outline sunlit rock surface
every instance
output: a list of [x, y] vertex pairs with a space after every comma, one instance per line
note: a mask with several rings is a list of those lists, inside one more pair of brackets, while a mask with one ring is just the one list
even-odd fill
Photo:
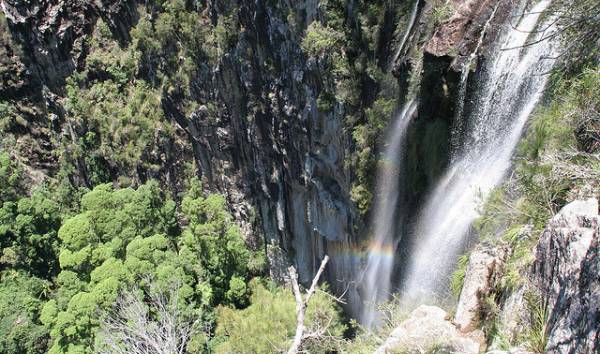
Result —
[[429, 352], [432, 350], [439, 350], [443, 352], [467, 354], [475, 354], [480, 352], [480, 340], [482, 336], [481, 332], [477, 331], [468, 334], [464, 334], [459, 331], [456, 326], [447, 319], [447, 313], [439, 307], [422, 305], [412, 312], [409, 318], [400, 324], [391, 334], [384, 344], [375, 351], [375, 354], [383, 354], [403, 352], [414, 353], [420, 353]]
[[491, 292], [494, 283], [501, 269], [508, 254], [506, 248], [496, 248], [481, 246], [475, 249], [470, 255], [462, 290], [461, 292], [454, 319], [455, 324], [463, 331], [469, 331], [475, 329], [479, 324], [479, 314], [481, 307], [481, 302], [483, 297]]
[[600, 251], [598, 201], [593, 199], [577, 200], [565, 206], [549, 223], [543, 233], [535, 252], [535, 262], [533, 266], [534, 283], [539, 287], [545, 300], [548, 317], [546, 327], [547, 340], [546, 351], [552, 353], [597, 353], [600, 349]]

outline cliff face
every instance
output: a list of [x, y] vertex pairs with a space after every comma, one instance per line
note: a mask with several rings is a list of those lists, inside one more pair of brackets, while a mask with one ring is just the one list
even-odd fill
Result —
[[[328, 253], [332, 258], [329, 272], [339, 278], [349, 277], [352, 266], [347, 251], [363, 222], [349, 196], [356, 174], [347, 164], [354, 147], [348, 115], [355, 115], [359, 122], [379, 85], [363, 73], [355, 76], [365, 87], [358, 87], [358, 101], [351, 105], [337, 100], [327, 110], [318, 108], [317, 99], [322, 92], [335, 86], [331, 76], [332, 66], [326, 58], [309, 56], [300, 47], [307, 25], [324, 16], [317, 1], [285, 3], [232, 1], [223, 4], [199, 3], [196, 11], [206, 26], [213, 26], [231, 15], [239, 32], [216, 60], [207, 60], [197, 65], [186, 93], [162, 87], [161, 107], [176, 133], [167, 139], [156, 137], [153, 143], [156, 147], [144, 156], [157, 168], [135, 167], [131, 173], [108, 161], [102, 160], [114, 182], [122, 175], [140, 182], [150, 178], [158, 178], [177, 195], [187, 174], [185, 163], [194, 161], [207, 189], [225, 194], [250, 243], [259, 244], [264, 235], [271, 260], [273, 277], [281, 278], [286, 268], [288, 256], [297, 263], [302, 281], [309, 281], [323, 254]], [[86, 62], [92, 51], [91, 44], [99, 20], [106, 24], [120, 48], [132, 47], [131, 31], [142, 17], [154, 20], [158, 17], [152, 8], [141, 11], [141, 5], [128, 1], [83, 2], [79, 1], [2, 1], [3, 81], [0, 90], [0, 98], [11, 105], [14, 115], [6, 132], [20, 148], [16, 153], [40, 180], [57, 175], [63, 156], [56, 156], [60, 146], [83, 139], [90, 129], [69, 117], [66, 107], [67, 78], [75, 73], [87, 71], [86, 87], [107, 74], [90, 74]], [[359, 43], [363, 37], [356, 15], [360, 4], [350, 2], [338, 7], [348, 28], [346, 35]], [[84, 156], [76, 159], [70, 179], [76, 185], [91, 186], [91, 167]], [[392, 44], [385, 42], [372, 49], [354, 47], [352, 55], [365, 61], [362, 51], [373, 50], [380, 53], [376, 60], [384, 62]], [[394, 18], [401, 15], [394, 9], [384, 9], [381, 25], [394, 27]]]
[[[326, 114], [317, 111], [317, 89], [321, 78], [317, 62], [308, 63], [300, 48], [298, 35], [282, 19], [285, 10], [259, 3], [241, 6], [240, 23], [245, 29], [231, 53], [216, 67], [209, 78], [198, 82], [198, 86], [206, 88], [207, 95], [223, 104], [224, 110], [218, 122], [210, 121], [201, 107], [188, 118], [182, 116], [178, 119], [186, 128], [202, 173], [211, 186], [228, 194], [234, 207], [243, 219], [248, 220], [251, 208], [256, 213], [268, 244], [295, 253], [302, 281], [307, 281], [318, 265], [319, 258], [328, 250], [328, 243], [342, 242], [351, 234], [355, 217], [349, 198], [349, 175], [344, 169], [344, 158], [349, 145], [348, 136], [343, 130], [343, 107]], [[306, 12], [305, 21], [311, 21], [316, 10], [315, 3], [304, 3], [297, 9], [284, 9]]]
[[550, 353], [588, 353], [600, 351], [600, 309], [598, 303], [600, 296], [600, 238], [598, 201], [593, 199], [575, 201], [565, 206], [549, 223], [542, 235], [535, 251], [535, 261], [531, 271], [534, 283], [539, 289], [544, 300], [543, 305], [547, 315], [545, 330], [548, 339], [545, 350]]
[[[597, 301], [600, 282], [598, 275], [598, 203], [595, 198], [573, 201], [561, 209], [548, 223], [531, 252], [534, 261], [522, 276], [526, 281], [508, 293], [499, 294], [498, 289], [504, 286], [507, 278], [502, 278], [508, 273], [507, 262], [511, 252], [517, 252], [506, 245], [492, 246], [480, 246], [471, 252], [463, 286], [453, 322], [465, 333], [481, 327], [489, 328], [490, 322], [494, 322], [495, 337], [489, 348], [496, 350], [513, 346], [511, 351], [542, 350], [549, 353], [580, 353], [597, 352], [599, 344], [599, 315]], [[494, 311], [490, 313], [490, 306], [495, 307]], [[532, 230], [521, 230], [526, 234]]]
[[[410, 126], [405, 204], [416, 210], [425, 191], [441, 175], [449, 160], [461, 64], [476, 50], [485, 56], [486, 45], [492, 42], [511, 5], [509, 1], [475, 0], [450, 2], [447, 9], [422, 1], [416, 3], [416, 20], [410, 25], [412, 4], [393, 6], [383, 2], [368, 6], [360, 1], [338, 2], [308, 0], [289, 3], [266, 1], [199, 2], [193, 6], [185, 2], [186, 10], [213, 33], [203, 41], [227, 38], [214, 49], [218, 54], [197, 60], [185, 88], [160, 83], [154, 71], [169, 71], [169, 66], [185, 65], [184, 48], [167, 64], [153, 65], [155, 59], [143, 51], [137, 75], [129, 84], [146, 79], [160, 96], [160, 107], [175, 133], [166, 137], [158, 127], [150, 146], [141, 157], [152, 166], [138, 165], [127, 169], [104, 156], [98, 164], [107, 166], [104, 181], [118, 182], [124, 176], [138, 184], [154, 177], [170, 188], [175, 199], [189, 173], [186, 164], [192, 160], [207, 189], [224, 193], [249, 242], [258, 245], [264, 238], [274, 279], [282, 279], [289, 258], [297, 264], [302, 282], [310, 280], [323, 255], [330, 254], [329, 281], [336, 290], [344, 290], [361, 258], [355, 254], [368, 231], [365, 225], [369, 214], [361, 213], [352, 194], [358, 184], [371, 188], [373, 177], [367, 172], [373, 169], [390, 112], [376, 119], [368, 118], [382, 106], [381, 99], [402, 103], [411, 90], [420, 102], [417, 120]], [[74, 148], [58, 149], [82, 140], [92, 128], [71, 117], [68, 105], [67, 80], [75, 74], [85, 75], [80, 91], [110, 75], [110, 70], [93, 71], [88, 60], [98, 49], [94, 46], [99, 20], [107, 26], [115, 47], [127, 50], [139, 44], [130, 35], [142, 19], [156, 26], [161, 10], [158, 4], [127, 1], [29, 1], [2, 0], [3, 79], [0, 96], [16, 110], [7, 133], [20, 148], [17, 153], [38, 180], [56, 175], [62, 167], [65, 151], [74, 156], [68, 179], [75, 185], [91, 187], [93, 167], [86, 156], [79, 156]], [[329, 36], [341, 42], [311, 54], [302, 44], [312, 21], [324, 22]], [[371, 126], [378, 127], [364, 139], [359, 133]], [[229, 19], [234, 23], [231, 28], [220, 27]], [[485, 22], [492, 24], [484, 34]]]

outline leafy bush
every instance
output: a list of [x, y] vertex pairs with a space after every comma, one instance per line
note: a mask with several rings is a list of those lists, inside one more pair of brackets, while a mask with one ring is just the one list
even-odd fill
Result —
[[[236, 310], [226, 307], [220, 307], [217, 311], [217, 323], [215, 343], [215, 353], [269, 353], [286, 351], [291, 343], [296, 327], [296, 305], [291, 289], [279, 287], [272, 284], [265, 285], [258, 281], [253, 281], [250, 285], [252, 289], [252, 296], [250, 302], [250, 306], [242, 310]], [[312, 333], [320, 329], [328, 328], [325, 335], [329, 337], [327, 340], [315, 341], [308, 340], [303, 348], [310, 352], [321, 353], [336, 350], [336, 338], [341, 341], [341, 336], [345, 328], [341, 321], [340, 309], [332, 298], [321, 291], [317, 291], [309, 303], [306, 322], [307, 333]]]
[[39, 320], [40, 309], [49, 291], [50, 286], [48, 282], [34, 277], [27, 276], [20, 272], [12, 271], [5, 271], [0, 274], [0, 352], [8, 354], [26, 354], [45, 353], [48, 337], [48, 332], [41, 324]]
[[37, 188], [30, 197], [24, 197], [15, 202], [5, 202], [0, 209], [0, 265], [14, 269], [20, 269], [42, 278], [49, 279], [57, 274], [58, 270], [57, 254], [59, 250], [60, 242], [57, 236], [57, 232], [61, 224], [62, 218], [60, 206], [44, 188]]
[[339, 50], [342, 39], [342, 35], [333, 29], [322, 25], [319, 21], [313, 21], [308, 27], [305, 35], [302, 41], [301, 46], [304, 52], [308, 55], [314, 57], [323, 57], [323, 56], [335, 53]]
[[447, 1], [442, 2], [444, 3], [439, 3], [434, 6], [431, 13], [432, 19], [434, 25], [438, 25], [445, 22], [449, 20], [454, 13], [454, 8], [451, 2]]
[[352, 200], [357, 204], [360, 212], [364, 215], [367, 213], [370, 207], [372, 198], [371, 188], [373, 181], [374, 175], [373, 171], [377, 171], [377, 162], [378, 156], [373, 152], [374, 147], [379, 146], [379, 140], [392, 117], [393, 112], [396, 106], [396, 101], [393, 99], [380, 98], [369, 108], [365, 110], [365, 121], [361, 124], [355, 124], [352, 134], [353, 139], [356, 145], [355, 151], [350, 158], [354, 167], [358, 182], [352, 187], [351, 196]]
[[8, 153], [0, 149], [0, 206], [7, 201], [14, 201], [20, 193], [20, 184], [22, 176], [22, 168], [17, 163], [13, 161]]
[[530, 326], [523, 333], [525, 338], [523, 338], [528, 344], [529, 349], [536, 353], [544, 353], [546, 350], [547, 337], [546, 328], [546, 324], [548, 315], [545, 303], [541, 295], [532, 289], [525, 292], [524, 297], [527, 309]]
[[69, 157], [74, 160], [79, 159], [84, 160], [92, 173], [88, 176], [92, 185], [107, 182], [110, 177], [110, 170], [116, 168], [127, 173], [131, 178], [137, 176], [138, 168], [152, 169], [152, 154], [157, 150], [160, 140], [170, 136], [173, 129], [164, 117], [160, 103], [160, 94], [142, 81], [123, 88], [116, 82], [111, 80], [96, 83], [86, 89], [72, 79], [68, 89], [68, 102], [66, 106], [70, 121], [78, 125], [84, 136], [75, 145], [71, 143], [65, 147], [70, 152]]
[[469, 260], [469, 254], [464, 254], [458, 258], [457, 266], [451, 276], [450, 281], [450, 286], [452, 293], [455, 297], [459, 297], [463, 286]]

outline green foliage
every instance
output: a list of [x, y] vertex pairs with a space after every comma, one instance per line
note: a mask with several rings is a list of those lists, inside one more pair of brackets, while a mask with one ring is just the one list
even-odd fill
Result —
[[432, 7], [430, 15], [430, 18], [433, 25], [436, 26], [443, 23], [447, 21], [451, 18], [455, 11], [453, 6], [451, 2], [443, 0], [434, 0], [432, 3]]
[[[352, 157], [351, 163], [356, 167], [357, 184], [353, 185], [351, 193], [351, 198], [357, 205], [362, 215], [366, 214], [370, 207], [372, 198], [372, 194], [370, 191], [374, 176], [373, 171], [377, 171], [377, 156], [373, 150], [373, 147], [378, 146], [378, 141], [386, 128], [396, 106], [396, 101], [393, 99], [380, 98], [369, 108], [365, 110], [365, 121], [361, 124], [355, 124], [352, 134], [353, 139], [356, 145], [356, 150]], [[379, 163], [387, 163], [384, 161], [379, 161]]]
[[149, 77], [151, 82], [158, 83], [165, 81], [175, 84], [179, 81], [187, 86], [195, 64], [198, 64], [207, 57], [205, 45], [210, 43], [209, 39], [211, 26], [209, 20], [188, 7], [185, 0], [168, 1], [154, 10], [158, 10], [158, 16], [142, 16], [136, 27], [131, 32], [134, 48], [142, 54], [140, 64], [141, 71]]
[[[353, 185], [351, 191], [350, 196], [352, 201], [355, 202], [361, 214], [365, 215], [368, 211], [370, 207], [373, 196], [371, 192], [367, 188], [365, 185], [360, 184], [356, 185]], [[363, 153], [363, 155], [358, 155], [365, 158]]]
[[500, 308], [498, 304], [498, 298], [499, 296], [498, 289], [493, 289], [495, 290], [485, 295], [481, 300], [481, 304], [479, 316], [479, 324], [486, 337], [489, 341], [492, 338], [496, 337], [499, 333], [498, 315], [500, 311]]
[[147, 279], [151, 279], [155, 286], [166, 288], [177, 282], [179, 302], [188, 315], [205, 316], [205, 309], [220, 304], [242, 306], [246, 304], [249, 294], [246, 283], [250, 276], [248, 266], [251, 255], [227, 210], [224, 198], [217, 195], [203, 196], [199, 183], [195, 181], [181, 203], [187, 226], [181, 231], [179, 227], [174, 203], [165, 198], [157, 183], [152, 181], [134, 190], [130, 188], [116, 190], [109, 184], [100, 185], [82, 197], [80, 213], [66, 220], [58, 232], [62, 245], [59, 259], [61, 270], [57, 278], [58, 289], [53, 300], [46, 304], [42, 313], [42, 320], [49, 330], [53, 341], [50, 352], [56, 353], [91, 349], [99, 323], [98, 310], [108, 310], [121, 290], [134, 284], [147, 287]]
[[38, 187], [31, 196], [22, 198], [17, 201], [6, 201], [0, 209], [0, 248], [1, 252], [0, 265], [16, 269], [22, 269], [36, 276], [48, 279], [58, 272], [57, 256], [60, 243], [57, 236], [57, 232], [61, 224], [61, 212], [59, 204], [55, 201], [46, 189]]
[[524, 297], [527, 308], [530, 326], [525, 330], [523, 339], [527, 342], [530, 350], [536, 353], [542, 353], [546, 352], [547, 335], [546, 330], [546, 325], [548, 314], [542, 296], [533, 290], [525, 291]]
[[188, 219], [189, 223], [181, 238], [180, 247], [180, 255], [187, 255], [201, 254], [200, 265], [203, 269], [199, 277], [209, 280], [213, 292], [212, 304], [227, 303], [235, 304], [242, 306], [246, 304], [248, 291], [245, 287], [245, 282], [249, 275], [248, 263], [251, 258], [251, 253], [246, 247], [238, 227], [233, 221], [227, 211], [225, 199], [219, 195], [211, 195], [206, 198], [200, 197], [198, 183], [196, 183], [182, 202], [182, 209]]
[[600, 11], [596, 0], [558, 0], [552, 2], [548, 9], [550, 13], [560, 13], [557, 19], [557, 23], [561, 28], [561, 38], [563, 42], [562, 47], [560, 64], [563, 66], [560, 70], [561, 74], [571, 75], [580, 71], [587, 66], [592, 65], [597, 65], [600, 54], [600, 49], [597, 44], [600, 39], [600, 32], [596, 30], [600, 27]]
[[0, 101], [0, 133], [6, 132], [12, 126], [13, 122], [17, 118], [17, 114], [15, 106], [11, 102]]
[[20, 192], [20, 182], [22, 175], [21, 167], [11, 159], [11, 156], [6, 152], [0, 149], [0, 205], [6, 201], [14, 201]]
[[[295, 333], [296, 321], [295, 301], [291, 289], [279, 287], [272, 284], [264, 285], [254, 280], [251, 284], [252, 291], [251, 304], [246, 309], [236, 310], [226, 307], [220, 307], [217, 311], [217, 324], [214, 352], [219, 353], [273, 353], [287, 350]], [[323, 328], [329, 324], [329, 335], [340, 338], [345, 328], [341, 321], [340, 309], [332, 298], [318, 290], [309, 302], [306, 321], [307, 330], [309, 334], [317, 328]], [[321, 353], [328, 352], [335, 349], [335, 342], [331, 340], [319, 341], [309, 341], [303, 346], [308, 352]]]
[[329, 27], [324, 26], [318, 21], [313, 21], [308, 27], [301, 44], [302, 49], [307, 55], [318, 58], [338, 52], [340, 47], [343, 36], [335, 30]]
[[30, 277], [19, 272], [13, 271], [0, 272], [0, 352], [8, 354], [26, 354], [44, 353], [48, 339], [48, 333], [39, 320], [40, 309], [49, 290], [49, 283], [34, 277]]
[[458, 257], [457, 267], [451, 275], [450, 282], [450, 286], [452, 293], [455, 297], [459, 297], [462, 290], [463, 285], [469, 260], [469, 254], [465, 254]]
[[71, 150], [70, 159], [84, 159], [91, 172], [95, 172], [89, 177], [92, 184], [102, 183], [109, 180], [109, 171], [106, 165], [118, 167], [119, 171], [127, 171], [129, 176], [135, 176], [138, 167], [149, 169], [153, 168], [151, 161], [152, 151], [156, 149], [161, 140], [170, 136], [172, 127], [164, 118], [160, 104], [160, 94], [141, 81], [121, 89], [119, 83], [110, 80], [93, 84], [90, 88], [86, 89], [72, 81], [68, 88], [68, 102], [66, 106], [71, 120], [77, 123], [88, 132], [75, 145], [66, 147]]

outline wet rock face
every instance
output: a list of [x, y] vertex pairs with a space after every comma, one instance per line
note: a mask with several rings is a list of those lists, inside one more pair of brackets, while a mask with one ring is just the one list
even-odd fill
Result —
[[289, 9], [282, 4], [268, 6], [260, 2], [241, 4], [241, 25], [245, 28], [230, 59], [222, 61], [211, 82], [204, 83], [224, 105], [228, 113], [219, 123], [190, 131], [199, 157], [203, 175], [211, 180], [217, 189], [227, 191], [239, 191], [253, 204], [268, 246], [272, 274], [277, 279], [285, 276], [284, 257], [275, 248], [283, 249], [296, 264], [301, 282], [310, 282], [325, 253], [332, 257], [328, 267], [329, 281], [334, 287], [350, 279], [352, 268], [344, 256], [358, 220], [349, 193], [351, 182], [350, 175], [343, 165], [352, 140], [344, 126], [345, 109], [339, 104], [330, 112], [320, 112], [317, 108], [318, 87], [326, 74], [316, 59], [306, 58], [300, 47], [301, 38], [287, 23], [286, 17], [289, 11], [307, 14], [304, 22], [309, 22], [316, 10], [316, 1], [298, 2]]
[[388, 354], [401, 352], [414, 353], [436, 352], [459, 353], [464, 354], [471, 353], [475, 354], [480, 352], [480, 341], [483, 335], [479, 332], [473, 332], [469, 334], [462, 334], [447, 318], [446, 312], [439, 307], [422, 305], [411, 313], [410, 317], [395, 329], [385, 343], [376, 350], [374, 354]]
[[[432, 10], [439, 13], [448, 11], [448, 18], [440, 24], [426, 44], [424, 50], [428, 53], [435, 56], [449, 56], [454, 57], [453, 67], [458, 71], [465, 62], [467, 58], [476, 48], [480, 40], [483, 47], [478, 50], [478, 55], [483, 53], [488, 45], [493, 42], [514, 5], [511, 1], [503, 0], [454, 0], [446, 3], [443, 10]], [[489, 27], [483, 32], [489, 20]]]
[[548, 317], [546, 327], [546, 331], [548, 338], [546, 351], [552, 353], [591, 353], [600, 351], [600, 246], [598, 204], [596, 199], [574, 201], [564, 207], [548, 224], [535, 251], [535, 261], [532, 272], [535, 281], [546, 301]]

